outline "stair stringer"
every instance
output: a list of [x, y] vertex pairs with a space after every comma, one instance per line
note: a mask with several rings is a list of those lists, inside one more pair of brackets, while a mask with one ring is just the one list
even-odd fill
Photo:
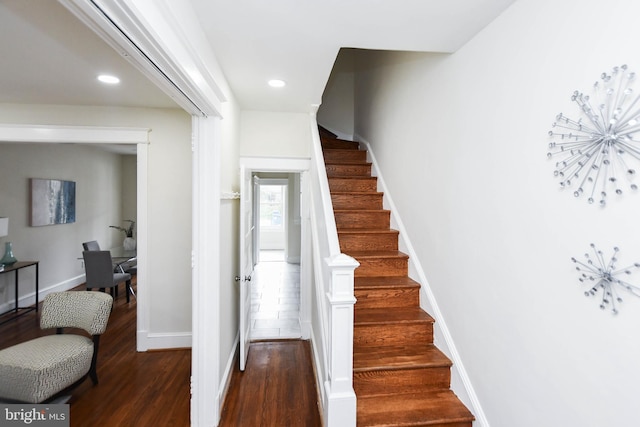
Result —
[[371, 176], [377, 176], [378, 191], [384, 193], [383, 200], [384, 207], [391, 211], [391, 226], [399, 231], [399, 249], [409, 255], [409, 277], [421, 284], [420, 296], [420, 307], [435, 318], [434, 331], [434, 344], [453, 361], [451, 376], [451, 389], [465, 405], [473, 408], [472, 412], [475, 417], [474, 426], [483, 427], [490, 427], [472, 383], [467, 373], [454, 341], [422, 267], [398, 212], [377, 163], [371, 144], [357, 132], [354, 139], [367, 149], [367, 161], [372, 162]]

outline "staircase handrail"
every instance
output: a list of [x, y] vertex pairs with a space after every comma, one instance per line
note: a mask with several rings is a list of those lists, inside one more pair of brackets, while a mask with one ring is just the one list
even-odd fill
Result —
[[359, 264], [355, 259], [340, 252], [337, 230], [315, 112], [311, 113], [311, 121], [312, 150], [311, 155], [309, 215], [310, 219], [315, 299], [317, 306], [317, 317], [313, 321], [319, 323], [319, 336], [314, 343], [314, 350], [316, 354], [316, 364], [323, 364], [316, 367], [322, 397], [323, 417], [325, 426], [356, 426], [356, 397], [353, 388], [353, 341], [354, 271]]

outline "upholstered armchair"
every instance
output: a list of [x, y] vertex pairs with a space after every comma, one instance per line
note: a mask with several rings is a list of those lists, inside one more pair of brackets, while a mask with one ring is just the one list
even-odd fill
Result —
[[[42, 329], [57, 329], [57, 334], [39, 337], [13, 346], [0, 351], [0, 400], [7, 402], [41, 403], [50, 401], [67, 392], [90, 376], [94, 384], [98, 383], [96, 368], [100, 334], [104, 334], [114, 299], [108, 294], [100, 292], [78, 291], [68, 291], [49, 294], [43, 302], [40, 324]], [[63, 334], [63, 328], [78, 328], [87, 332], [92, 338], [78, 334]]]

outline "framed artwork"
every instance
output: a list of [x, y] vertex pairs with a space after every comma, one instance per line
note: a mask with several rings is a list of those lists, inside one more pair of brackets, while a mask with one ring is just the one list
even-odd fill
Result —
[[76, 183], [73, 181], [67, 181], [51, 179], [44, 179], [30, 178], [31, 200], [31, 226], [41, 226], [57, 224], [75, 223], [75, 195]]

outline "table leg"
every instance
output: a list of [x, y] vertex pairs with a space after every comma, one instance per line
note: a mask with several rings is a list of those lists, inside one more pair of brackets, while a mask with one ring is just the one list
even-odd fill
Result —
[[17, 313], [18, 311], [19, 304], [18, 285], [19, 281], [19, 277], [18, 273], [19, 271], [17, 268], [15, 271], [15, 305], [14, 312]]
[[35, 311], [38, 312], [39, 298], [39, 263], [36, 263], [35, 267], [36, 271], [35, 286]]

